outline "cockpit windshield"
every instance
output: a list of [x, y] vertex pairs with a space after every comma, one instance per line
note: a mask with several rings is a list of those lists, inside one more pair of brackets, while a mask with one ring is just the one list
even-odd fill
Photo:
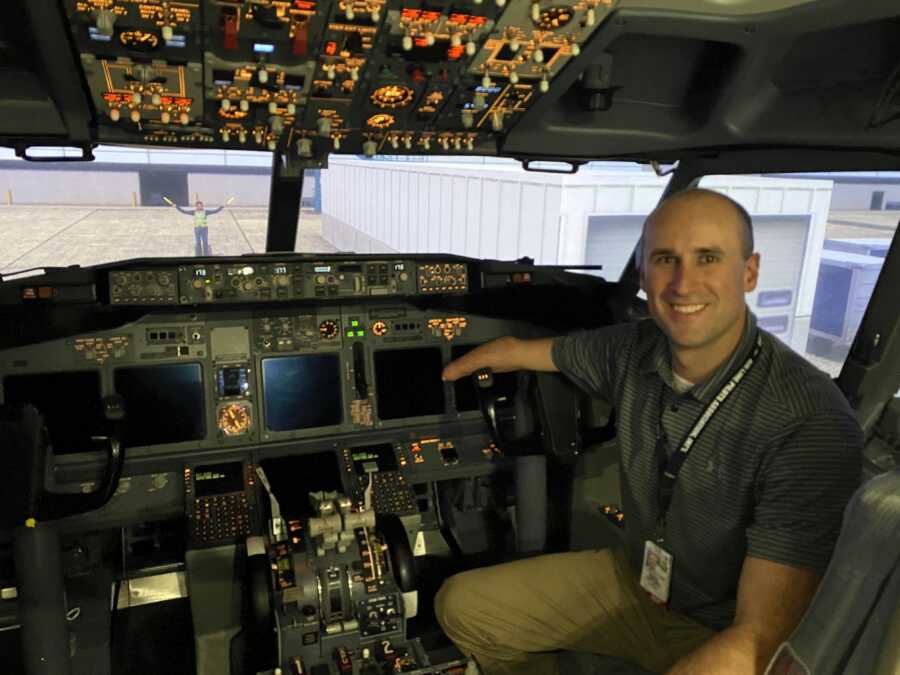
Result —
[[[638, 240], [644, 219], [658, 202], [669, 180], [648, 166], [629, 162], [591, 162], [574, 174], [526, 171], [513, 159], [482, 157], [334, 156], [326, 169], [306, 170], [294, 251], [302, 253], [436, 253], [505, 260], [532, 259], [538, 264], [567, 266], [614, 282], [619, 279]], [[89, 265], [142, 257], [222, 257], [266, 252], [272, 155], [261, 151], [157, 149], [100, 146], [92, 163], [36, 163], [17, 159], [10, 149], [0, 156], [0, 197], [2, 204], [0, 274], [50, 266]], [[708, 176], [700, 184], [738, 199], [752, 215], [761, 265], [760, 286], [747, 300], [762, 326], [835, 377], [839, 372], [858, 328], [896, 227], [900, 198], [900, 174], [891, 172]], [[49, 147], [43, 152], [58, 156], [66, 151]]]

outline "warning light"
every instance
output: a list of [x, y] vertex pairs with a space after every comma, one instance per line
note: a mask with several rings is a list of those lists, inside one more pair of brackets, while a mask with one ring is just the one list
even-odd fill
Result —
[[328, 55], [335, 55], [337, 51], [337, 43], [333, 41], [329, 41], [325, 47], [325, 53]]
[[459, 59], [463, 56], [465, 47], [461, 45], [456, 47], [450, 47], [447, 52], [447, 56], [448, 60], [454, 61]]

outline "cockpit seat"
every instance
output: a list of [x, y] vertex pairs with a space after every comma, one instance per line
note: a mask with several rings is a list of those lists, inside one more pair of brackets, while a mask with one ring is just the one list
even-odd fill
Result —
[[808, 672], [818, 675], [859, 674], [894, 675], [900, 661], [900, 529], [900, 468], [872, 479], [860, 487], [845, 509], [842, 527], [833, 558], [808, 611], [790, 639], [780, 648], [767, 673]]

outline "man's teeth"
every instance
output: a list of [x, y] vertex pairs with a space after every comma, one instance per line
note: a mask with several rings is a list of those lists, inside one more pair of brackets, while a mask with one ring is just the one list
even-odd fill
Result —
[[680, 313], [687, 314], [692, 314], [701, 310], [707, 305], [703, 304], [683, 305], [673, 305], [672, 306], [674, 310]]

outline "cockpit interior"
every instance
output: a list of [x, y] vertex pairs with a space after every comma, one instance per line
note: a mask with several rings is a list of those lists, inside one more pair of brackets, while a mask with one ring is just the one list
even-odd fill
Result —
[[[614, 278], [588, 262], [544, 264], [527, 253], [510, 260], [423, 249], [305, 252], [295, 248], [307, 177], [343, 160], [504, 157], [556, 181], [599, 161], [636, 161], [652, 177], [669, 176], [662, 197], [698, 184], [706, 176], [877, 172], [886, 182], [900, 166], [900, 7], [891, 0], [233, 0], [8, 0], [0, 9], [0, 147], [33, 164], [90, 163], [98, 147], [257, 151], [272, 161], [263, 253], [137, 257], [87, 265], [43, 263], [39, 269], [0, 272], [0, 671], [21, 675], [143, 673], [297, 675], [472, 674], [476, 665], [444, 636], [434, 616], [434, 597], [444, 580], [457, 572], [547, 552], [616, 545], [629, 516], [617, 508], [616, 412], [557, 373], [489, 373], [445, 383], [442, 369], [472, 348], [505, 335], [535, 339], [646, 318], [633, 251]], [[833, 566], [859, 564], [877, 587], [869, 593], [828, 575], [794, 642], [794, 670], [773, 663], [772, 673], [900, 673], [900, 468], [900, 312], [900, 242], [894, 217], [876, 279], [835, 380], [853, 406], [866, 437], [863, 473], [873, 510], [855, 510], [858, 540], [838, 542]], [[633, 665], [600, 661], [579, 672], [640, 673]], [[31, 237], [25, 219], [1, 237]]]

